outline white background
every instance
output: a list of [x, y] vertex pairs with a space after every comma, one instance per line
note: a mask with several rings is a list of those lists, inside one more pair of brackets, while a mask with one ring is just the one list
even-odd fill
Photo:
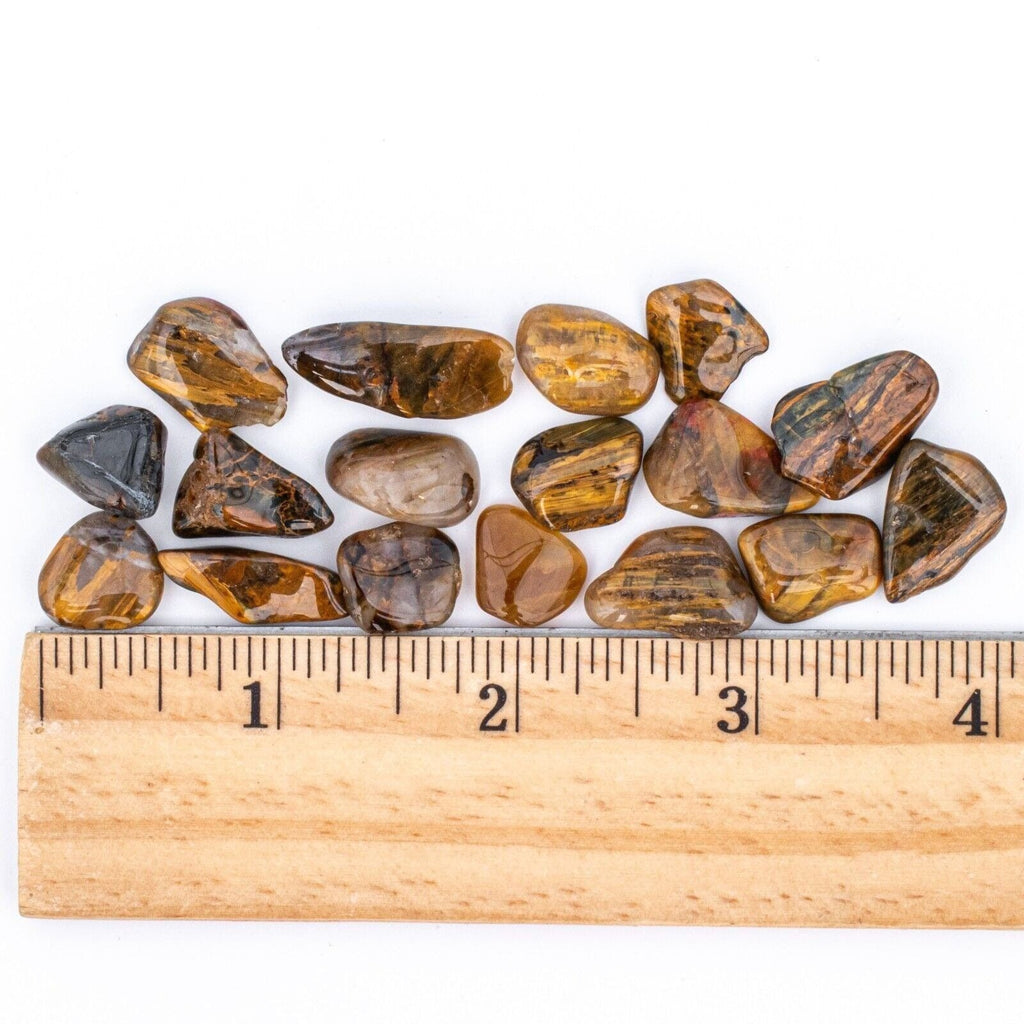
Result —
[[[0, 767], [0, 1019], [15, 1021], [638, 1019], [768, 1020], [972, 1019], [1016, 1013], [1020, 934], [324, 924], [44, 922], [17, 917], [15, 807], [16, 683], [21, 634], [44, 621], [34, 597], [37, 571], [59, 534], [89, 509], [34, 465], [35, 448], [66, 423], [116, 401], [153, 407], [170, 428], [168, 495], [147, 529], [167, 545], [171, 499], [196, 434], [129, 374], [123, 359], [133, 337], [163, 300], [209, 294], [238, 309], [276, 359], [285, 336], [316, 323], [359, 318], [475, 326], [512, 338], [521, 312], [541, 301], [594, 305], [642, 330], [645, 293], [662, 284], [710, 275], [732, 289], [769, 331], [772, 349], [748, 365], [727, 401], [765, 427], [780, 394], [875, 352], [908, 346], [934, 364], [943, 393], [919, 436], [978, 454], [1002, 483], [1011, 509], [1004, 532], [950, 585], [893, 608], [879, 596], [812, 623], [833, 629], [1012, 629], [1021, 627], [1020, 300], [1022, 262], [1021, 61], [1009, 5], [724, 3], [514, 4], [223, 4], [23, 4], [6, 13], [0, 65], [4, 155], [0, 170], [4, 471]], [[290, 411], [281, 426], [243, 431], [259, 448], [325, 489], [322, 460], [333, 438], [358, 425], [401, 423], [319, 392], [290, 373]], [[513, 451], [534, 431], [572, 418], [542, 400], [517, 372], [515, 396], [502, 409], [450, 426], [475, 445], [484, 471], [484, 503], [512, 499], [506, 476]], [[641, 480], [624, 523], [575, 536], [598, 572], [641, 530], [687, 520], [654, 503]], [[342, 535], [378, 520], [336, 498], [337, 524], [328, 534], [276, 547], [329, 565]], [[213, 607], [170, 586], [154, 624], [223, 622]], [[635, 419], [649, 442], [672, 406], [660, 390]], [[880, 518], [883, 483], [843, 504]], [[452, 624], [485, 625], [467, 585]], [[472, 581], [472, 521], [453, 530]], [[586, 621], [578, 603], [563, 623]], [[743, 523], [722, 524], [731, 540]]]

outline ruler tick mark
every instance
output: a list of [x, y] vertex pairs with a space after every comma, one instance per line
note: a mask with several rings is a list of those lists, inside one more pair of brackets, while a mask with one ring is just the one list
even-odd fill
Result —
[[850, 659], [849, 640], [845, 640], [844, 643], [845, 647], [844, 654], [844, 663], [845, 683], [849, 685], [850, 679]]
[[325, 636], [322, 640], [321, 651], [321, 672], [326, 674], [327, 666], [327, 639]]
[[563, 676], [565, 672], [565, 637], [560, 637], [560, 672]]
[[[370, 638], [368, 635], [365, 639], [365, 665], [366, 679], [369, 680], [372, 674], [371, 661], [371, 645]], [[383, 640], [382, 642], [382, 658], [383, 656]]]
[[222, 642], [220, 636], [217, 639], [217, 688], [219, 692], [222, 688]]
[[98, 644], [98, 688], [102, 691], [104, 680], [104, 667], [103, 644], [103, 639], [101, 635]]
[[979, 667], [980, 677], [984, 678], [985, 674], [985, 642], [981, 640], [980, 647], [980, 665]]
[[775, 642], [774, 638], [770, 638], [770, 672], [773, 677], [775, 674]]
[[[879, 656], [878, 646], [875, 647], [875, 668], [874, 691], [874, 717], [876, 721], [880, 719], [880, 679]], [[861, 657], [863, 663], [863, 640], [861, 643]]]
[[55, 669], [59, 669], [59, 656], [58, 637], [54, 635], [53, 642], [53, 665]]
[[[520, 653], [520, 642], [517, 637], [516, 642], [515, 681], [515, 705], [514, 712], [516, 733], [520, 732], [520, 666], [521, 662]], [[504, 655], [504, 639], [502, 642], [502, 651]]]
[[545, 636], [545, 681], [550, 682], [550, 636]]
[[819, 668], [820, 662], [820, 655], [819, 642], [815, 639], [814, 666], [814, 695], [816, 699], [820, 697], [820, 672]]
[[712, 676], [714, 676], [715, 670], [715, 640], [709, 641], [710, 661], [710, 672]]
[[415, 637], [412, 638], [411, 651], [411, 671], [414, 675], [416, 671], [416, 658], [417, 642]]
[[44, 678], [44, 646], [43, 639], [40, 638], [39, 643], [38, 694], [39, 716], [40, 723], [45, 720]]
[[[754, 732], [755, 736], [759, 735], [760, 727], [760, 668], [759, 641], [755, 639], [755, 680], [754, 703]], [[771, 643], [773, 649], [774, 643], [772, 639]]]
[[[506, 646], [504, 639], [499, 641], [500, 649], [500, 653], [499, 657], [500, 663], [500, 672], [503, 676], [505, 672]], [[518, 640], [517, 642], [517, 650], [518, 648]]]
[[670, 643], [667, 639], [664, 643], [664, 661], [665, 665], [664, 676], [664, 681], [668, 684], [670, 677], [670, 667], [669, 663], [670, 659]]
[[252, 638], [251, 635], [246, 637], [247, 659], [247, 674], [249, 679], [251, 679], [253, 674], [252, 665]]
[[73, 636], [68, 636], [68, 651], [69, 673], [70, 677], [74, 675], [74, 640]]
[[577, 638], [575, 646], [575, 686], [574, 691], [576, 695], [580, 695], [580, 642]]
[[889, 649], [890, 659], [889, 672], [890, 678], [895, 678], [895, 642], [890, 641], [889, 645], [890, 651]]
[[700, 665], [700, 655], [701, 645], [700, 641], [696, 641], [694, 649], [694, 692], [695, 696], [699, 696]]
[[[395, 706], [395, 714], [400, 716], [401, 708], [401, 637], [396, 634], [396, 655]], [[383, 661], [383, 652], [386, 646], [386, 640], [382, 637], [382, 663]]]
[[610, 679], [610, 639], [605, 637], [605, 680], [607, 683]]
[[640, 648], [639, 641], [635, 641], [635, 648], [634, 679], [634, 717], [639, 719], [640, 713]]
[[428, 635], [426, 641], [425, 662], [426, 666], [425, 671], [425, 676], [428, 681], [430, 680], [431, 670], [431, 639]]
[[923, 639], [919, 643], [919, 659], [920, 671], [919, 673], [922, 679], [925, 677], [925, 643]]
[[[725, 643], [725, 669], [724, 671], [725, 681], [728, 685], [730, 677], [730, 640], [726, 638]], [[712, 654], [714, 650], [714, 643], [712, 643]], [[713, 656], [712, 658], [712, 673], [713, 671]]]
[[278, 637], [278, 647], [276, 663], [276, 729], [280, 731], [282, 724], [282, 677], [281, 654], [281, 639]]
[[1000, 723], [1000, 695], [1001, 673], [1001, 645], [997, 640], [995, 655], [995, 678], [994, 689], [995, 711], [995, 734], [996, 738], [1000, 737], [1001, 730]]
[[191, 678], [193, 674], [193, 658], [192, 641], [191, 637], [186, 637], [187, 649], [187, 677]]
[[530, 641], [530, 668], [531, 676], [535, 671], [535, 638], [531, 636]]
[[157, 654], [158, 662], [158, 712], [162, 712], [163, 708], [163, 638], [161, 635], [158, 639], [158, 650]]
[[86, 671], [89, 667], [89, 637], [85, 636], [83, 639], [83, 666]]
[[460, 694], [461, 684], [461, 641], [456, 639], [456, 677], [455, 690], [456, 694]]
[[802, 637], [800, 640], [800, 676], [802, 677], [805, 673], [805, 642]]
[[784, 681], [789, 684], [790, 678], [790, 642], [788, 638], [784, 640], [784, 648], [785, 666]]
[[741, 676], [745, 675], [745, 639], [740, 638], [740, 670]]
[[341, 637], [336, 637], [336, 692], [340, 694], [341, 690], [342, 675], [341, 666], [342, 657], [341, 642]]
[[178, 667], [178, 638], [176, 635], [172, 637], [172, 671], [177, 671]]
[[204, 673], [207, 671], [208, 665], [207, 638], [205, 634], [202, 638], [201, 652], [202, 650], [202, 669]]
[[485, 680], [490, 680], [491, 670], [490, 672], [491, 653], [490, 640], [488, 637], [485, 641]]
[[441, 646], [441, 655], [440, 666], [442, 674], [445, 674], [446, 670], [446, 661], [447, 641], [442, 639]]
[[940, 699], [940, 653], [938, 643], [936, 640], [935, 647], [934, 682], [935, 682], [935, 698]]
[[356, 671], [356, 646], [355, 639], [353, 636], [350, 646], [351, 673], [354, 675]]
[[306, 671], [307, 679], [311, 679], [312, 675], [312, 639], [307, 637], [306, 666]]
[[829, 642], [830, 646], [830, 658], [829, 673], [830, 677], [834, 677], [835, 673], [835, 649], [834, 640], [831, 638]]
[[470, 671], [474, 676], [476, 671], [475, 666], [475, 661], [476, 657], [475, 653], [476, 649], [476, 637], [470, 637]]
[[237, 671], [237, 637], [232, 637], [232, 671]]
[[595, 661], [595, 639], [592, 637], [590, 641], [590, 671], [592, 675], [594, 673]]
[[116, 672], [118, 669], [118, 639], [115, 635], [112, 639], [113, 668]]

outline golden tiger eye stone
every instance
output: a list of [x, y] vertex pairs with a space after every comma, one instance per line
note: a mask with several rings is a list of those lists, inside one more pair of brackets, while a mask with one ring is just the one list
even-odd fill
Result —
[[210, 298], [189, 298], [163, 304], [136, 338], [128, 353], [128, 365], [133, 373], [201, 430], [217, 427], [228, 428], [253, 424], [274, 425], [286, 412], [288, 383], [236, 311]]
[[777, 621], [787, 623], [805, 621], [838, 605], [863, 599], [875, 592], [882, 580], [881, 543], [878, 529], [872, 521], [860, 515], [846, 514], [782, 515], [747, 527], [738, 537], [738, 547], [759, 603], [768, 616]]
[[511, 470], [511, 485], [518, 498], [533, 516], [553, 530], [570, 531], [602, 526], [620, 520], [625, 514], [632, 486], [640, 468], [643, 442], [641, 432], [627, 420], [614, 417], [605, 417], [560, 426], [543, 431], [526, 442], [516, 454]]
[[686, 397], [720, 398], [750, 359], [767, 350], [769, 343], [767, 335], [761, 326], [727, 290], [713, 280], [702, 279], [655, 289], [648, 297], [646, 309], [649, 338], [659, 352], [667, 393], [677, 402]]
[[70, 528], [57, 544], [46, 561], [39, 577], [38, 594], [42, 609], [59, 625], [86, 630], [115, 630], [139, 625], [148, 619], [157, 608], [163, 593], [163, 576], [153, 541], [134, 520], [104, 512], [96, 512], [87, 516]]
[[699, 517], [770, 515], [807, 509], [817, 502], [818, 495], [781, 475], [781, 456], [773, 439], [740, 414], [714, 399], [685, 398], [672, 413], [646, 454], [643, 465], [645, 478], [654, 497], [667, 507]]
[[605, 416], [624, 415], [642, 406], [650, 397], [659, 376], [659, 363], [656, 351], [646, 338], [607, 314], [591, 309], [569, 305], [547, 304], [532, 308], [523, 317], [517, 332], [516, 352], [524, 372], [543, 395], [554, 404], [569, 412]]
[[585, 596], [586, 612], [600, 626], [619, 629], [651, 629], [699, 639], [732, 636], [751, 626], [757, 614], [757, 602], [727, 542], [715, 531], [702, 527], [675, 527], [644, 533], [625, 550], [612, 568], [590, 583]]
[[487, 613], [517, 626], [530, 627], [549, 621], [570, 606], [579, 594], [587, 573], [586, 561], [577, 547], [562, 535], [541, 525], [525, 512], [512, 506], [500, 505], [486, 508], [478, 517], [476, 541], [476, 592], [478, 604]]

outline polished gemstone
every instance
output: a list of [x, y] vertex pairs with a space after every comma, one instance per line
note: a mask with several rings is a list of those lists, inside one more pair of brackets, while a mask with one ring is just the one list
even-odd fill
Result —
[[570, 606], [579, 594], [587, 574], [586, 561], [577, 547], [562, 535], [539, 524], [523, 510], [512, 506], [499, 505], [486, 508], [477, 519], [476, 553], [476, 592], [478, 604], [487, 613], [514, 625], [526, 627], [537, 626], [552, 619]]
[[751, 525], [739, 535], [738, 546], [751, 583], [761, 606], [770, 618], [783, 623], [799, 622], [816, 616], [838, 605], [863, 599], [875, 592], [882, 580], [880, 535], [875, 524], [864, 516], [849, 514], [806, 514], [781, 516]]
[[372, 511], [389, 518], [429, 526], [449, 526], [463, 521], [474, 509], [479, 494], [480, 474], [478, 462], [467, 444], [454, 436], [416, 431], [369, 428], [349, 432], [334, 443], [327, 457], [326, 473], [330, 484], [341, 495]]
[[139, 625], [148, 619], [158, 607], [163, 591], [163, 576], [153, 541], [135, 520], [105, 512], [95, 512], [82, 519], [69, 529], [50, 554], [39, 576], [38, 594], [42, 608], [58, 625], [87, 630], [117, 630]]
[[102, 509], [138, 519], [148, 518], [156, 512], [162, 489], [166, 431], [162, 422], [151, 412], [138, 406], [109, 406], [62, 429], [36, 453], [39, 463], [85, 501]]
[[897, 351], [868, 359], [837, 372], [828, 380], [801, 387], [784, 396], [776, 406], [771, 427], [782, 454], [782, 472], [830, 499], [841, 499], [873, 481], [892, 465], [899, 451], [930, 410], [938, 395], [938, 380], [929, 364], [911, 352]]
[[715, 399], [684, 398], [671, 415], [644, 457], [644, 476], [654, 497], [667, 507], [699, 517], [771, 515], [802, 510], [816, 504], [817, 494], [781, 475], [781, 456], [773, 439], [744, 417]]
[[613, 416], [566, 424], [543, 431], [526, 442], [516, 454], [511, 471], [511, 485], [520, 501], [535, 518], [554, 530], [569, 531], [601, 526], [620, 520], [625, 514], [632, 486], [641, 465], [642, 433], [628, 421]]
[[491, 409], [505, 401], [511, 393], [514, 356], [511, 344], [496, 335], [472, 329], [369, 322], [352, 322], [318, 326], [298, 333], [283, 342], [284, 359], [302, 376], [327, 392], [398, 416], [449, 419], [473, 415]]
[[943, 583], [956, 574], [974, 554], [998, 533], [1006, 516], [1006, 503], [1001, 489], [986, 467], [972, 455], [919, 440], [910, 441], [901, 451], [890, 480], [883, 522], [885, 589], [888, 600], [898, 602]]
[[461, 586], [461, 574], [458, 550], [449, 537], [435, 528], [412, 524], [394, 522], [353, 534], [343, 541], [339, 550], [338, 562], [347, 608], [356, 624], [368, 632], [401, 632], [441, 625], [450, 616]]
[[647, 322], [649, 338], [659, 352], [667, 393], [677, 402], [687, 397], [720, 398], [751, 358], [767, 350], [769, 344], [767, 335], [761, 326], [729, 292], [714, 281], [702, 279], [656, 289], [647, 298]]
[[548, 303], [532, 308], [524, 315], [518, 329], [516, 347], [519, 362], [527, 376], [548, 400], [569, 412], [593, 415], [619, 416], [634, 411], [648, 400], [658, 379], [659, 365], [657, 353], [647, 339], [607, 314], [588, 308]]
[[286, 470], [229, 431], [212, 430], [201, 434], [194, 451], [194, 460], [185, 473], [178, 490], [173, 513], [172, 529], [176, 535], [186, 538], [238, 535], [301, 536], [318, 532], [332, 525], [333, 515], [322, 497], [310, 484]]
[[201, 430], [216, 427], [228, 428], [252, 424], [274, 424], [285, 414], [287, 383], [241, 317], [230, 308], [210, 298], [189, 298], [163, 304], [134, 341], [128, 355], [128, 364], [132, 372]]
[[165, 573], [176, 583], [209, 599], [236, 621], [246, 624], [266, 624], [332, 621], [345, 617], [340, 582], [336, 574], [328, 569], [275, 554], [234, 547], [211, 547], [198, 549], [160, 551], [159, 559]]
[[749, 627], [756, 617], [757, 602], [727, 542], [715, 531], [702, 527], [672, 527], [643, 534], [625, 550], [612, 568], [590, 583], [585, 596], [586, 611], [598, 625], [618, 629], [651, 629], [694, 638], [730, 637]]

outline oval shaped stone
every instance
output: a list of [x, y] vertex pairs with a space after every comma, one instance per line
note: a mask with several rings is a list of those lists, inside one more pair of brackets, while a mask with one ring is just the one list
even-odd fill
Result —
[[864, 599], [874, 593], [882, 580], [881, 543], [878, 529], [872, 521], [860, 515], [846, 514], [783, 515], [754, 524], [742, 531], [738, 539], [739, 550], [758, 601], [767, 615], [778, 622], [795, 623], [814, 617], [838, 605]]
[[58, 542], [44, 564], [39, 578], [38, 593], [41, 606], [48, 616], [60, 625], [78, 629], [97, 630], [117, 630], [139, 625], [148, 619], [157, 608], [163, 594], [163, 576], [153, 541], [135, 520], [105, 512], [94, 512], [74, 524]]
[[368, 428], [349, 432], [334, 443], [327, 457], [326, 474], [331, 487], [341, 495], [369, 510], [392, 519], [429, 526], [450, 526], [463, 521], [474, 509], [478, 500], [480, 472], [476, 458], [466, 442], [449, 435], [414, 431]]
[[524, 372], [547, 399], [566, 411], [590, 415], [615, 416], [626, 414], [642, 406], [650, 397], [659, 376], [658, 354], [648, 340], [608, 314], [579, 306], [547, 304], [532, 308], [523, 316], [517, 332], [516, 352]]
[[785, 475], [829, 498], [840, 499], [869, 484], [891, 467], [899, 451], [933, 406], [938, 394], [938, 380], [928, 363], [908, 351], [896, 351], [867, 359], [837, 372], [830, 379], [795, 389], [780, 400], [773, 415], [772, 429], [782, 454], [782, 469]]
[[644, 476], [653, 495], [664, 506], [699, 517], [771, 515], [808, 509], [818, 501], [816, 493], [781, 475], [781, 456], [773, 438], [737, 412], [713, 399], [689, 398], [682, 401], [667, 421], [644, 457]]
[[541, 525], [525, 512], [512, 506], [500, 505], [486, 508], [478, 517], [476, 540], [476, 592], [478, 604], [487, 613], [514, 625], [525, 627], [537, 626], [552, 619], [569, 607], [579, 594], [586, 577], [587, 569], [585, 558], [575, 545], [560, 534]]
[[538, 520], [554, 530], [570, 531], [602, 526], [620, 520], [625, 514], [633, 483], [640, 469], [643, 439], [641, 432], [629, 421], [615, 417], [604, 417], [551, 428], [536, 435], [521, 447], [514, 458], [511, 474], [511, 487], [527, 510]]
[[644, 533], [625, 550], [613, 567], [592, 582], [585, 595], [586, 612], [598, 625], [618, 629], [651, 629], [699, 639], [734, 636], [751, 625], [757, 614], [757, 602], [728, 544], [716, 531], [702, 527], [675, 527]]
[[469, 416], [497, 407], [511, 395], [514, 355], [511, 344], [496, 335], [472, 329], [394, 324], [378, 322], [349, 322], [312, 327], [285, 340], [283, 347], [284, 359], [303, 377], [329, 393], [400, 416], [448, 419]]

